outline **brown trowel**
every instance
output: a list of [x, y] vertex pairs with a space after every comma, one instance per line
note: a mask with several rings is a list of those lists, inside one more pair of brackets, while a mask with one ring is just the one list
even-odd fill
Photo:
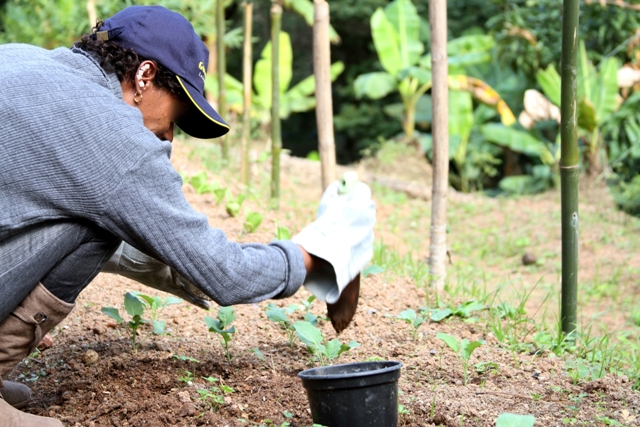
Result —
[[360, 282], [360, 274], [358, 274], [343, 290], [337, 302], [333, 304], [327, 303], [328, 317], [329, 317], [334, 328], [338, 334], [347, 328], [353, 318], [357, 308], [359, 298]]

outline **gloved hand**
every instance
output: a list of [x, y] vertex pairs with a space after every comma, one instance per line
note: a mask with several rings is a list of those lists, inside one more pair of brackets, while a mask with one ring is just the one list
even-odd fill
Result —
[[373, 231], [376, 220], [375, 204], [371, 198], [371, 192], [368, 186], [358, 180], [354, 172], [347, 172], [342, 180], [333, 182], [325, 191], [322, 196], [316, 220], [305, 228], [291, 240], [302, 247], [308, 252], [328, 262], [327, 268], [307, 275], [304, 286], [319, 299], [333, 305], [337, 301], [342, 291], [361, 271], [371, 259], [373, 255]]
[[118, 274], [136, 281], [150, 287], [178, 296], [193, 304], [206, 310], [210, 308], [210, 299], [190, 282], [177, 272], [165, 264], [139, 251], [123, 241], [120, 246], [104, 267], [101, 272]]

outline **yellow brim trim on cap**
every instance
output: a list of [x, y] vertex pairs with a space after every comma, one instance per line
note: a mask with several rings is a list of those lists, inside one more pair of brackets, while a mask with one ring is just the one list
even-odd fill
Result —
[[220, 122], [214, 119], [201, 109], [200, 107], [194, 100], [182, 81], [180, 77], [176, 75], [176, 77], [178, 81], [182, 87], [184, 91], [189, 98], [193, 105], [196, 106], [201, 113], [210, 120], [220, 126], [230, 130], [230, 126]]

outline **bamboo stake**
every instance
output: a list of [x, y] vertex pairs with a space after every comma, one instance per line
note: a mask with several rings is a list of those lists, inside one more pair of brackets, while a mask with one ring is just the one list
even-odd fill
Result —
[[[217, 47], [218, 83], [218, 114], [224, 119], [226, 116], [226, 99], [225, 82], [226, 68], [225, 45], [224, 41], [225, 27], [224, 4], [224, 0], [217, 0], [216, 19], [216, 29], [217, 33], [216, 38]], [[225, 136], [221, 136], [222, 156], [224, 162], [228, 162], [229, 158], [229, 139]]]
[[272, 98], [271, 121], [272, 157], [272, 168], [271, 191], [272, 207], [279, 210], [280, 182], [280, 156], [282, 147], [281, 134], [281, 126], [279, 114], [280, 106], [279, 61], [279, 45], [282, 11], [282, 6], [278, 3], [273, 1], [271, 9], [271, 19], [272, 67]]
[[97, 20], [97, 14], [96, 9], [95, 0], [87, 0], [87, 4], [86, 6], [90, 23], [90, 27], [89, 28], [91, 29], [96, 26]]
[[316, 88], [315, 94], [316, 98], [316, 114], [318, 134], [318, 147], [321, 163], [322, 187], [324, 191], [336, 178], [336, 157], [333, 122], [332, 95], [330, 72], [330, 48], [329, 25], [330, 18], [329, 11], [329, 4], [324, 0], [314, 0], [314, 25], [313, 29], [314, 69]]
[[244, 4], [245, 11], [244, 30], [243, 65], [243, 92], [244, 98], [241, 149], [241, 173], [242, 181], [245, 185], [249, 185], [249, 141], [251, 126], [250, 118], [251, 110], [252, 80], [252, 44], [251, 40], [252, 34], [252, 17], [253, 3], [245, 1]]
[[432, 200], [432, 217], [430, 233], [430, 252], [429, 261], [431, 286], [437, 289], [443, 289], [446, 276], [446, 256], [447, 252], [446, 237], [447, 194], [448, 186], [449, 158], [448, 109], [448, 64], [446, 42], [447, 44], [447, 17], [446, 0], [429, 0], [429, 18], [431, 30], [432, 80], [433, 123], [432, 127], [433, 143], [433, 177]]
[[561, 85], [561, 152], [560, 167], [561, 189], [562, 259], [562, 284], [561, 313], [562, 331], [571, 337], [577, 328], [577, 285], [578, 263], [578, 195], [579, 157], [576, 128], [577, 124], [577, 113], [576, 109], [577, 89], [576, 77], [577, 73], [577, 61], [578, 39], [577, 35], [579, 4], [579, 0], [563, 0], [562, 42]]

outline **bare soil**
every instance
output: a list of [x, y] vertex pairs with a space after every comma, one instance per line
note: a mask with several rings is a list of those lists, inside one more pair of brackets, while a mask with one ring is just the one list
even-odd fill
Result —
[[[142, 327], [140, 348], [133, 352], [125, 329], [100, 312], [102, 306], [118, 307], [122, 313], [124, 292], [135, 290], [154, 295], [158, 293], [127, 279], [102, 273], [82, 294], [73, 313], [52, 334], [55, 345], [21, 364], [11, 376], [30, 385], [36, 398], [25, 411], [59, 419], [67, 426], [256, 426], [288, 422], [293, 426], [311, 426], [312, 422], [306, 394], [296, 374], [315, 365], [299, 340], [291, 348], [284, 332], [265, 317], [266, 302], [235, 307], [237, 332], [231, 341], [232, 362], [226, 360], [219, 338], [209, 333], [202, 317], [213, 314], [184, 303], [168, 307], [160, 316], [167, 321], [168, 335], [153, 335], [149, 326]], [[422, 325], [415, 341], [406, 325], [392, 318], [403, 310], [425, 306], [425, 291], [409, 279], [380, 275], [363, 278], [359, 310], [352, 325], [339, 337], [342, 341], [355, 340], [362, 345], [339, 358], [340, 364], [376, 358], [402, 361], [399, 403], [404, 406], [400, 426], [492, 426], [501, 412], [534, 414], [537, 426], [584, 425], [613, 425], [640, 426], [640, 392], [633, 391], [628, 377], [609, 375], [597, 381], [574, 381], [566, 374], [565, 361], [548, 352], [540, 354], [515, 353], [503, 348], [484, 325], [455, 320]], [[197, 195], [190, 186], [184, 185], [185, 194], [197, 210], [206, 214], [212, 226], [223, 229], [231, 240], [267, 242], [274, 238], [275, 221], [296, 231], [313, 219], [320, 192], [319, 165], [284, 161], [281, 211], [264, 211], [265, 200], [246, 200], [247, 208], [267, 212], [258, 233], [242, 234], [243, 217], [230, 218], [212, 195]], [[557, 194], [553, 193], [515, 201], [489, 201], [453, 194], [453, 217], [472, 228], [497, 227], [500, 235], [508, 234], [511, 227], [527, 227], [537, 254], [557, 250], [559, 234], [539, 237], [532, 222], [533, 215], [555, 217]], [[625, 253], [625, 246], [603, 243], [585, 238], [581, 275], [584, 280], [626, 266], [618, 284], [630, 295], [637, 295], [637, 279], [633, 273], [640, 262], [638, 255]], [[378, 200], [379, 217], [377, 236], [396, 249], [409, 251], [402, 237], [417, 230], [428, 230], [428, 218], [414, 218], [411, 213], [422, 200], [395, 205]], [[546, 274], [555, 278], [549, 281], [557, 285], [555, 263], [532, 270], [520, 265], [521, 253], [516, 253], [506, 263], [485, 266], [492, 287], [508, 276], [521, 277], [520, 285]], [[487, 341], [470, 357], [470, 381], [464, 385], [462, 364], [435, 336], [443, 331], [462, 339]], [[212, 376], [236, 391], [224, 395], [224, 402], [214, 408], [201, 400], [197, 390], [212, 386], [202, 378]], [[202, 166], [188, 154], [189, 148], [177, 140], [172, 159], [177, 169], [195, 173]], [[603, 223], [620, 223], [620, 217], [603, 194], [590, 196], [609, 207], [599, 210]], [[392, 216], [404, 217], [418, 225], [400, 224], [395, 232], [387, 226]], [[303, 289], [296, 296], [276, 303], [283, 307], [306, 298], [309, 294]], [[494, 362], [496, 367], [480, 374], [472, 366], [479, 362]], [[81, 360], [87, 350], [94, 350], [100, 358], [91, 365]], [[422, 232], [424, 244], [416, 256], [421, 260], [428, 254], [428, 232]], [[242, 187], [222, 174], [214, 179], [228, 183], [236, 195]], [[329, 322], [319, 322], [326, 338], [336, 336]], [[626, 322], [612, 314], [604, 317], [614, 328]], [[324, 304], [314, 301], [311, 311], [318, 315], [325, 315]], [[266, 189], [265, 173], [257, 167], [253, 175]], [[180, 380], [187, 370], [196, 376], [190, 384]], [[463, 218], [466, 204], [479, 207]], [[463, 232], [453, 225], [450, 240]], [[463, 265], [453, 249], [453, 265]], [[600, 263], [596, 274], [596, 259], [608, 259], [609, 263]], [[531, 300], [533, 313], [541, 301]], [[261, 350], [264, 360], [255, 355], [254, 348]], [[587, 210], [593, 200], [583, 200]], [[199, 362], [180, 359], [185, 355]]]

